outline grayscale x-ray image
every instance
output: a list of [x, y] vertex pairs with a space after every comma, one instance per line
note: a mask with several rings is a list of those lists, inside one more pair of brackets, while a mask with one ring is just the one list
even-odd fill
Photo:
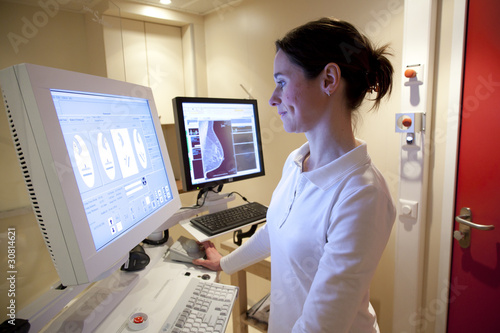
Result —
[[207, 179], [236, 173], [236, 165], [234, 156], [232, 130], [231, 125], [231, 121], [199, 121], [199, 130], [201, 153], [203, 160], [203, 168], [205, 176]]

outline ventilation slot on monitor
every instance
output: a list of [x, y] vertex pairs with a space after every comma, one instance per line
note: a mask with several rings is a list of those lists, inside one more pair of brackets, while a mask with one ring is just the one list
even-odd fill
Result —
[[[37, 222], [42, 233], [47, 248], [48, 248], [52, 261], [56, 264], [55, 258], [52, 249], [51, 245], [41, 210], [37, 199], [31, 177], [25, 158], [21, 145], [14, 122], [12, 118], [12, 112], [6, 102], [6, 107], [8, 119], [10, 126], [11, 134], [13, 139], [14, 145], [21, 168], [21, 170], [28, 192], [32, 206]], [[57, 271], [57, 265], [55, 265], [56, 269]]]

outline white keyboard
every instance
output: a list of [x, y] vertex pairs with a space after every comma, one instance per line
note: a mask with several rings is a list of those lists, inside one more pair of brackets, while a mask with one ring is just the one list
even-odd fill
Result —
[[205, 332], [216, 333], [224, 333], [236, 298], [238, 293], [238, 288], [234, 286], [205, 281], [196, 278], [192, 278], [161, 328], [160, 332], [175, 333], [182, 333], [186, 332], [201, 333]]

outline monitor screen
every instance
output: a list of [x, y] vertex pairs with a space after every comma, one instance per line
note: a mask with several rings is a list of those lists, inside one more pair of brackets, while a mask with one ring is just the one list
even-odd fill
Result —
[[257, 100], [241, 99], [177, 97], [173, 99], [174, 113], [181, 164], [181, 172], [183, 187], [185, 191], [198, 190], [240, 180], [261, 176], [265, 174], [257, 105]]
[[119, 267], [128, 257], [128, 252], [145, 238], [159, 228], [169, 228], [165, 222], [180, 208], [180, 200], [151, 89], [146, 87], [100, 77], [23, 63], [0, 71], [0, 79], [13, 139], [35, 213], [47, 246], [63, 285], [80, 285], [99, 280]]
[[78, 187], [96, 250], [98, 251], [145, 218], [172, 200], [172, 191], [164, 165], [159, 142], [156, 133], [148, 100], [143, 98], [50, 89]]

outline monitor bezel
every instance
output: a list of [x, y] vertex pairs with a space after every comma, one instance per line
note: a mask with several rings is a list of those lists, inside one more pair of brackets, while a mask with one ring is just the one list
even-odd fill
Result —
[[[261, 135], [257, 99], [251, 99], [224, 98], [214, 97], [195, 97], [179, 96], [172, 99], [173, 104], [174, 116], [180, 163], [182, 185], [184, 191], [203, 191], [229, 183], [260, 177], [265, 175], [265, 170], [263, 154], [262, 136]], [[195, 184], [191, 181], [189, 156], [187, 139], [185, 134], [186, 132], [185, 121], [183, 109], [183, 103], [200, 103], [223, 104], [239, 104], [252, 105], [254, 114], [256, 132], [257, 150], [259, 161], [260, 171], [252, 174], [242, 175], [214, 181], [210, 181], [199, 184]]]

